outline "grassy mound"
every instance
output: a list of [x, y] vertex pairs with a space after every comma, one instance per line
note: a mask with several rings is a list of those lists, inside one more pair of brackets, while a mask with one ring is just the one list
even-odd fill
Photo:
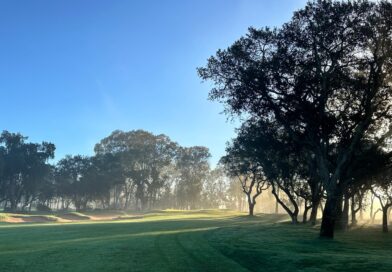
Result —
[[60, 219], [55, 216], [51, 215], [44, 215], [24, 214], [4, 213], [0, 213], [0, 222], [13, 223], [40, 223], [55, 222], [60, 221], [58, 220]]
[[57, 214], [57, 217], [67, 220], [75, 221], [82, 220], [89, 220], [91, 219], [90, 216], [77, 212], [65, 212], [67, 213], [63, 213]]
[[54, 222], [59, 221], [59, 218], [55, 217], [57, 216], [47, 215], [11, 215], [13, 216], [8, 216], [16, 219], [20, 219], [25, 223], [39, 223]]
[[115, 217], [114, 220], [129, 220], [142, 219], [145, 217], [142, 215], [120, 215], [122, 216]]
[[0, 222], [6, 222], [9, 217], [7, 213], [0, 213]]

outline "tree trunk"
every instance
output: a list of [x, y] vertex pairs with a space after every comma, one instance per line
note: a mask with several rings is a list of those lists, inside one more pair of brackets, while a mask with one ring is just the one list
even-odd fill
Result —
[[15, 199], [11, 199], [10, 202], [10, 211], [16, 211], [17, 209], [17, 201]]
[[9, 210], [8, 205], [8, 200], [5, 200], [3, 207], [4, 212], [5, 211]]
[[275, 197], [276, 200], [284, 210], [288, 213], [292, 220], [292, 224], [297, 224], [298, 222], [298, 216], [299, 210], [298, 206], [290, 192], [285, 190], [284, 188], [280, 188], [286, 193], [286, 195], [289, 199], [291, 203], [294, 208], [294, 211], [291, 211], [291, 210], [279, 197], [275, 189], [274, 185], [272, 185], [272, 193]]
[[319, 200], [312, 203], [311, 213], [310, 216], [309, 220], [312, 226], [313, 224], [313, 227], [316, 223], [317, 218], [317, 214], [320, 203], [320, 198]]
[[247, 215], [251, 216], [254, 216], [254, 204], [253, 203], [249, 203], [249, 214]]
[[305, 204], [303, 215], [303, 223], [306, 223], [307, 221], [307, 217], [308, 211], [313, 207], [311, 206], [306, 206]]
[[383, 215], [382, 222], [382, 228], [384, 233], [388, 233], [388, 207], [383, 207], [382, 210]]
[[371, 202], [370, 205], [370, 216], [371, 222], [373, 225], [374, 221], [373, 211], [374, 207], [373, 209], [374, 205], [374, 196], [372, 193], [370, 201]]
[[353, 195], [351, 203], [351, 224], [352, 226], [356, 226], [357, 225], [356, 212], [357, 212], [355, 208], [355, 199]]
[[290, 223], [294, 224], [297, 224], [298, 222], [298, 213], [294, 213], [290, 214], [290, 215], [292, 222]]
[[343, 202], [343, 209], [340, 217], [338, 220], [338, 224], [336, 224], [336, 227], [340, 230], [346, 231], [348, 229], [349, 215], [349, 199], [346, 195]]
[[357, 225], [356, 212], [356, 211], [352, 209], [351, 216], [351, 224], [352, 226], [356, 226]]
[[343, 200], [340, 196], [337, 201], [336, 208], [335, 225], [335, 230], [341, 229], [341, 222], [343, 215]]
[[331, 239], [334, 237], [335, 221], [336, 221], [337, 209], [339, 199], [335, 196], [328, 196], [324, 207], [323, 212], [322, 221], [320, 231], [320, 237], [322, 238], [326, 238]]
[[[276, 199], [275, 206], [275, 214], [278, 214], [279, 210], [279, 204], [277, 200]], [[277, 194], [279, 198], [279, 188], [277, 188]]]

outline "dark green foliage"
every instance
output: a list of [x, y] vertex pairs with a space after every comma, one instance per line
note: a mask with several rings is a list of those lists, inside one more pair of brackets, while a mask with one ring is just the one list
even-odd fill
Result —
[[[146, 131], [140, 130], [125, 132], [117, 130], [102, 140], [95, 147], [95, 156], [89, 157], [79, 156], [67, 156], [57, 163], [54, 173], [54, 185], [56, 194], [52, 196], [52, 200], [57, 203], [57, 208], [65, 209], [74, 208], [78, 210], [85, 210], [90, 208], [113, 209], [133, 209], [140, 210], [153, 209], [158, 207], [169, 208], [179, 207], [184, 208], [193, 208], [201, 206], [201, 191], [210, 171], [208, 162], [209, 152], [207, 148], [198, 146], [186, 148], [180, 146], [165, 135], [155, 135]], [[210, 201], [204, 205], [209, 206]]]
[[0, 137], [0, 200], [5, 203], [3, 208], [13, 211], [20, 209], [25, 209], [30, 205], [32, 201], [45, 197], [41, 194], [43, 188], [50, 185], [50, 180], [52, 168], [48, 163], [48, 160], [54, 157], [55, 146], [50, 143], [44, 142], [40, 144], [36, 143], [29, 143], [25, 141], [28, 139], [20, 134], [11, 133], [4, 130]]
[[364, 139], [377, 144], [389, 134], [389, 127], [392, 116], [390, 104], [392, 94], [391, 89], [392, 59], [392, 3], [383, 0], [378, 3], [367, 1], [319, 1], [309, 1], [304, 8], [296, 12], [290, 21], [277, 29], [249, 29], [249, 33], [225, 50], [220, 50], [208, 60], [208, 64], [199, 70], [199, 75], [206, 80], [212, 80], [215, 86], [210, 92], [210, 98], [224, 103], [229, 114], [249, 117], [266, 124], [271, 124], [279, 131], [283, 131], [289, 139], [287, 146], [295, 145], [304, 149], [304, 154], [309, 154], [309, 165], [315, 163], [316, 172], [327, 194], [323, 220], [320, 234], [324, 237], [332, 237], [339, 204], [347, 188], [346, 173], [353, 161], [355, 151]]
[[95, 193], [96, 185], [96, 175], [95, 168], [90, 157], [76, 156], [67, 156], [57, 163], [55, 177], [57, 190], [58, 195], [64, 198], [69, 198], [73, 203], [77, 211], [84, 210], [87, 208], [87, 204]]
[[54, 145], [49, 143], [35, 144], [26, 142], [27, 137], [4, 131], [0, 138], [0, 203], [6, 211], [33, 209], [41, 210], [60, 209], [64, 210], [73, 209], [79, 211], [93, 208], [108, 209], [138, 209], [142, 210], [158, 208], [177, 208], [216, 207], [220, 205], [213, 199], [205, 199], [201, 202], [203, 186], [209, 175], [210, 170], [208, 160], [210, 155], [208, 148], [199, 146], [186, 148], [180, 146], [165, 135], [157, 135], [141, 130], [127, 132], [115, 131], [95, 146], [96, 155], [92, 156], [69, 155], [59, 161], [54, 165], [49, 165], [48, 160], [54, 157]]
[[[152, 208], [156, 201], [160, 191], [167, 181], [165, 173], [165, 169], [173, 163], [174, 158], [177, 148], [177, 144], [173, 142], [165, 135], [154, 135], [148, 132], [141, 130], [126, 132], [116, 131], [95, 146], [95, 152], [99, 155], [109, 154], [116, 158], [120, 163], [119, 168], [122, 178], [118, 185], [118, 192], [122, 190], [126, 190], [125, 208], [130, 204], [132, 192], [136, 196], [137, 202], [135, 206], [141, 209]], [[115, 205], [118, 208], [120, 204], [117, 198]]]
[[42, 212], [51, 212], [52, 210], [51, 208], [43, 204], [39, 203], [40, 204], [37, 204], [36, 210]]

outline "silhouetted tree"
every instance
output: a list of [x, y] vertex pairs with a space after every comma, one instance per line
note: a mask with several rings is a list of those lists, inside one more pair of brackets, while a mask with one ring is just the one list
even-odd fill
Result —
[[5, 203], [5, 208], [14, 211], [21, 205], [22, 210], [39, 198], [39, 190], [45, 182], [51, 171], [51, 167], [48, 163], [48, 160], [54, 157], [55, 146], [51, 143], [43, 142], [41, 144], [35, 143], [30, 143], [26, 142], [27, 138], [18, 133], [11, 133], [7, 131], [3, 131], [0, 137], [0, 197]]
[[[379, 185], [372, 188], [372, 192], [379, 201], [380, 205], [381, 205], [382, 217], [382, 229], [384, 233], [388, 232], [388, 212], [389, 210], [392, 206], [392, 185], [390, 181], [390, 180], [389, 181], [385, 183], [383, 182], [379, 184]], [[387, 177], [390, 179], [391, 177]]]
[[342, 178], [353, 160], [353, 153], [362, 139], [370, 135], [381, 135], [386, 132], [391, 117], [390, 106], [391, 91], [392, 49], [391, 37], [392, 31], [392, 4], [388, 1], [372, 2], [368, 1], [344, 2], [319, 0], [310, 2], [302, 9], [296, 12], [290, 21], [278, 29], [249, 29], [248, 35], [235, 42], [232, 46], [225, 50], [219, 50], [215, 56], [210, 58], [206, 67], [199, 69], [199, 75], [204, 79], [213, 81], [215, 86], [210, 93], [210, 98], [225, 103], [227, 113], [247, 116], [275, 124], [290, 137], [290, 143], [295, 142], [314, 156], [319, 178], [327, 194], [320, 232], [321, 237], [333, 238], [339, 203], [347, 185]]
[[246, 196], [248, 204], [248, 212], [249, 216], [253, 216], [257, 198], [264, 190], [268, 189], [268, 184], [266, 179], [263, 173], [262, 168], [252, 161], [252, 158], [247, 156], [248, 152], [245, 151], [239, 142], [234, 141], [231, 145], [226, 148], [227, 155], [221, 158], [221, 162], [224, 166], [229, 176], [238, 179], [239, 184], [241, 185], [242, 191]]
[[351, 223], [354, 227], [357, 222], [356, 214], [363, 208], [365, 197], [367, 192], [370, 191], [376, 180], [382, 176], [379, 176], [390, 168], [392, 156], [392, 152], [388, 151], [385, 145], [385, 141], [389, 141], [389, 135], [384, 135], [388, 137], [377, 142], [366, 140], [362, 140], [354, 152], [352, 163], [350, 165], [342, 178], [346, 185], [344, 195], [343, 210], [338, 212], [339, 217], [337, 218], [338, 226], [342, 229], [347, 229], [349, 221], [349, 206], [351, 203]]
[[70, 199], [74, 205], [77, 211], [85, 210], [89, 201], [92, 200], [96, 188], [95, 183], [96, 179], [92, 171], [92, 159], [84, 156], [77, 155], [75, 156], [67, 156], [59, 161], [57, 164], [55, 177], [59, 193], [62, 197]]

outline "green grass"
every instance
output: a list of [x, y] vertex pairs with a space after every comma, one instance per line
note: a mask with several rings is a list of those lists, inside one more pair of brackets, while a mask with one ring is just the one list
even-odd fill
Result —
[[238, 213], [227, 211], [193, 211], [189, 212], [169, 211], [156, 211], [145, 215], [138, 219], [109, 221], [83, 221], [79, 223], [11, 224], [1, 223], [0, 228], [0, 271], [73, 271], [114, 271], [118, 272], [125, 271], [392, 271], [392, 234], [382, 234], [380, 228], [362, 228], [345, 233], [338, 233], [335, 240], [331, 241], [318, 239], [318, 230], [309, 226], [300, 225], [294, 226], [282, 221], [287, 220], [285, 216], [261, 215], [253, 219]]
[[0, 213], [0, 222], [4, 221], [8, 218], [8, 214], [6, 213]]
[[55, 215], [61, 218], [69, 219], [82, 220], [86, 220], [90, 219], [90, 217], [84, 214], [77, 212], [62, 212]]

